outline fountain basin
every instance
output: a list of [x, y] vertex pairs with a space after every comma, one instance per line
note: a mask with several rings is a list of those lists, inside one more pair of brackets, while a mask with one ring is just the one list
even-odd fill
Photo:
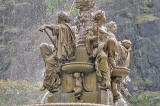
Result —
[[94, 65], [92, 63], [84, 62], [73, 62], [69, 63], [66, 63], [62, 65], [62, 71], [66, 73], [78, 73], [76, 72], [81, 73], [87, 73], [95, 71], [94, 70]]
[[28, 105], [25, 106], [110, 106], [108, 105], [99, 104], [85, 103], [49, 103], [47, 104], [40, 104]]
[[120, 79], [118, 80], [122, 80], [120, 82], [126, 78], [126, 76], [128, 76], [130, 72], [130, 69], [123, 67], [119, 68], [117, 68], [113, 69], [112, 73], [112, 77], [119, 77]]

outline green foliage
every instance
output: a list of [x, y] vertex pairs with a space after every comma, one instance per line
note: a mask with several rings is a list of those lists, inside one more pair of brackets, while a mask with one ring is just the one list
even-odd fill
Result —
[[56, 7], [57, 1], [58, 0], [45, 0], [45, 2], [47, 9], [48, 12], [52, 12], [52, 10], [54, 7], [55, 5]]
[[40, 101], [40, 100], [44, 94], [44, 93], [39, 91], [39, 86], [27, 81], [12, 81], [8, 80], [7, 82], [1, 81], [0, 82], [0, 101], [1, 99], [0, 105], [21, 105], [28, 104], [39, 103]]
[[152, 87], [153, 83], [152, 79], [151, 78], [150, 76], [149, 78], [145, 79], [145, 81], [144, 82], [146, 87], [149, 88], [147, 87]]
[[7, 2], [11, 3], [15, 3], [17, 1], [15, 0], [8, 0]]
[[[78, 12], [76, 11], [78, 11], [74, 6], [72, 7], [71, 8], [73, 1], [74, 0], [45, 0], [45, 4], [47, 8], [47, 12], [50, 13], [52, 13], [53, 11], [54, 15], [54, 17], [51, 21], [51, 23], [55, 23], [57, 20], [56, 16], [55, 18], [56, 15], [54, 14], [57, 13], [59, 11], [64, 11], [68, 13], [69, 13], [70, 16], [75, 16]], [[70, 10], [72, 8], [71, 12]]]
[[106, 2], [113, 2], [115, 0], [103, 0]]
[[[2, 9], [2, 11], [6, 9], [6, 6], [5, 5], [1, 5], [0, 8], [0, 12]], [[0, 1], [0, 3], [1, 3], [1, 2]]]
[[131, 104], [137, 105], [144, 104], [141, 106], [152, 106], [150, 105], [154, 106], [158, 106], [158, 105], [160, 102], [160, 92], [151, 92], [147, 91], [145, 92], [139, 93], [138, 95], [134, 96], [130, 99], [129, 100], [130, 105]]
[[145, 0], [145, 2], [146, 6], [151, 7], [149, 8], [153, 7], [153, 5], [152, 0]]
[[145, 6], [144, 8], [144, 6], [140, 6], [140, 9], [145, 13], [149, 13], [151, 9]]
[[2, 0], [0, 0], [0, 3], [4, 1]]
[[[65, 8], [65, 11], [68, 10], [68, 7], [65, 6], [66, 3], [70, 1], [66, 0], [45, 0], [46, 8], [47, 6], [47, 11], [50, 13], [53, 11], [51, 10], [55, 11], [61, 8], [62, 11], [62, 8]], [[71, 1], [72, 1], [73, 0], [71, 0]], [[70, 5], [71, 5], [71, 4], [70, 3]]]
[[132, 19], [133, 17], [132, 13], [128, 12], [127, 11], [126, 16], [127, 18]]
[[153, 21], [158, 20], [160, 18], [155, 16], [152, 14], [141, 14], [136, 17], [136, 22], [134, 23], [139, 24], [140, 24], [144, 22]]

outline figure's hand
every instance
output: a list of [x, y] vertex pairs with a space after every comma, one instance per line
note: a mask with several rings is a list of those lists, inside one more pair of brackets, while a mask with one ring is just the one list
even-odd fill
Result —
[[124, 40], [121, 42], [124, 47], [128, 50], [131, 48], [131, 44], [132, 44], [130, 40]]
[[39, 31], [43, 32], [46, 28], [46, 25], [42, 25], [39, 29]]

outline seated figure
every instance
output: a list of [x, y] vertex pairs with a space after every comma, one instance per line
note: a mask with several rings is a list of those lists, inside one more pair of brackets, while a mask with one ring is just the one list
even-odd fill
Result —
[[[125, 40], [118, 42], [115, 37], [115, 35], [117, 32], [117, 24], [115, 22], [111, 21], [112, 22], [107, 23], [106, 28], [107, 26], [107, 32], [112, 38], [112, 47], [114, 51], [114, 60], [116, 61], [114, 61], [117, 66], [120, 67], [127, 67], [129, 66], [129, 62], [128, 60], [126, 64], [126, 61], [129, 57], [129, 53], [131, 48], [131, 44], [130, 40]], [[108, 46], [107, 44], [109, 43], [105, 42], [104, 43], [104, 49], [107, 50], [107, 46]], [[107, 52], [109, 51], [105, 51]]]
[[62, 63], [69, 60], [70, 58], [74, 57], [75, 53], [75, 35], [68, 23], [70, 22], [70, 19], [68, 15], [64, 12], [60, 12], [59, 14], [58, 12], [58, 25], [42, 25], [39, 30], [42, 31], [46, 30], [44, 29], [49, 29], [52, 33], [52, 35], [56, 37], [56, 40], [54, 44], [55, 45], [41, 44], [40, 49], [43, 59], [44, 59], [46, 71], [45, 72], [45, 78], [43, 83], [43, 87], [40, 90], [42, 91], [46, 89], [46, 88], [52, 93], [58, 91], [58, 88], [61, 83], [59, 76], [60, 68], [61, 63]]

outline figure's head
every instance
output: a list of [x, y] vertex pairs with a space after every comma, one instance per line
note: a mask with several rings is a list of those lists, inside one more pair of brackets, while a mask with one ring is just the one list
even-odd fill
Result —
[[131, 48], [131, 44], [132, 44], [130, 40], [125, 40], [121, 41], [122, 46], [123, 46], [127, 49], [129, 50]]
[[105, 21], [106, 20], [105, 13], [104, 11], [99, 10], [97, 11], [96, 11], [93, 17], [95, 23], [99, 23], [103, 24]]
[[70, 21], [69, 15], [65, 12], [62, 11], [57, 14], [58, 18], [58, 23], [63, 23], [61, 22], [69, 23]]
[[110, 21], [110, 22], [106, 24], [107, 30], [108, 30], [115, 34], [117, 31], [117, 26], [116, 22], [112, 21]]

